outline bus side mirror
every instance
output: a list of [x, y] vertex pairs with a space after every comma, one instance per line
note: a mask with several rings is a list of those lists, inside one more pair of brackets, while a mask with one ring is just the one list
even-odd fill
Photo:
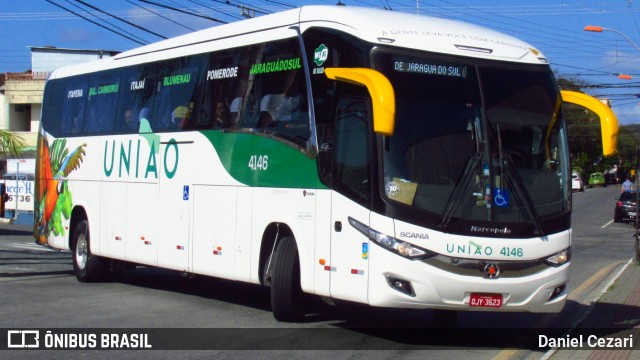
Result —
[[366, 68], [326, 68], [324, 72], [329, 79], [341, 81], [366, 87], [372, 99], [373, 113], [373, 127], [375, 133], [388, 136], [392, 136], [394, 131], [395, 121], [395, 96], [393, 88], [389, 80], [381, 73], [375, 70]]
[[561, 94], [563, 102], [570, 103], [584, 107], [592, 111], [600, 117], [603, 152], [603, 156], [611, 156], [616, 153], [617, 137], [619, 128], [617, 118], [609, 107], [594, 97], [578, 92], [561, 90]]

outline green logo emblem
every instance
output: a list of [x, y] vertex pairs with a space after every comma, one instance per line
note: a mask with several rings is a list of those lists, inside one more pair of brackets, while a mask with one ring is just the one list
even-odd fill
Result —
[[320, 66], [327, 60], [329, 51], [327, 47], [323, 44], [321, 44], [314, 52], [314, 63], [318, 66]]

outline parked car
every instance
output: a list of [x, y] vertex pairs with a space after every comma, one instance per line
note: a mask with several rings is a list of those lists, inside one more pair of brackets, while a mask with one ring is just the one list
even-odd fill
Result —
[[619, 183], [619, 179], [616, 173], [608, 173], [604, 175], [606, 184], [617, 184]]
[[591, 174], [590, 174], [588, 182], [589, 186], [593, 187], [594, 186], [601, 186], [606, 187], [606, 183], [605, 181], [604, 174], [601, 172], [595, 172]]
[[637, 214], [637, 198], [638, 194], [635, 192], [624, 192], [620, 194], [620, 195], [616, 203], [616, 206], [614, 212], [614, 221], [616, 222], [635, 221]]
[[575, 173], [572, 173], [572, 190], [576, 190], [580, 192], [583, 192], [584, 190], [584, 183], [579, 174]]

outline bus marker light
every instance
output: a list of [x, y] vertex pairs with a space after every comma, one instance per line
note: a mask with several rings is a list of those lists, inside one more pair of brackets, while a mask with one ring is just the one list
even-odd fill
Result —
[[123, 239], [119, 236], [115, 236], [115, 240], [117, 241], [121, 241]]
[[364, 270], [352, 269], [351, 270], [351, 274], [358, 275], [364, 275]]
[[319, 263], [320, 265], [324, 265], [326, 264], [326, 260], [324, 259], [319, 259]]
[[335, 272], [337, 270], [335, 269], [337, 268], [326, 265], [325, 267], [324, 265], [324, 270], [327, 271]]
[[184, 250], [184, 246], [178, 245], [176, 247], [177, 250]]
[[147, 245], [151, 245], [151, 242], [149, 241], [144, 241], [144, 244]]

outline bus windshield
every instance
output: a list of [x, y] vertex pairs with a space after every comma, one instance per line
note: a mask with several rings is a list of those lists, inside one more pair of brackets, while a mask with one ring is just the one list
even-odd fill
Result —
[[384, 193], [391, 203], [410, 212], [417, 212], [446, 232], [487, 236], [531, 236], [549, 233], [550, 229], [544, 229], [541, 221], [562, 216], [568, 229], [567, 215], [570, 210], [568, 154], [566, 132], [561, 112], [561, 100], [551, 72], [547, 66], [509, 65], [414, 53], [392, 54], [380, 50], [374, 52], [375, 67], [389, 78], [396, 92], [396, 118], [394, 135], [383, 140]]

